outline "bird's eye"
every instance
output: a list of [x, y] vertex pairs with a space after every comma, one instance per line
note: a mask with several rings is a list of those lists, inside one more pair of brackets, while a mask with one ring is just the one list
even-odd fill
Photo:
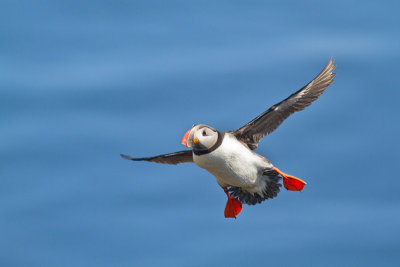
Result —
[[202, 135], [202, 136], [206, 136], [207, 135], [205, 130], [203, 130]]

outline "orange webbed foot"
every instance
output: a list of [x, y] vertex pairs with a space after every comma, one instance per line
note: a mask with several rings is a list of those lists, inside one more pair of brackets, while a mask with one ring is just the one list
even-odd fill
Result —
[[224, 191], [228, 197], [224, 213], [224, 216], [227, 218], [236, 218], [237, 215], [241, 212], [242, 208], [242, 203], [238, 200], [230, 195], [227, 189], [224, 189]]
[[286, 174], [282, 172], [278, 169], [274, 167], [273, 169], [281, 175], [283, 179], [283, 184], [286, 189], [290, 191], [302, 191], [304, 187], [306, 184], [306, 182], [298, 178], [291, 175]]

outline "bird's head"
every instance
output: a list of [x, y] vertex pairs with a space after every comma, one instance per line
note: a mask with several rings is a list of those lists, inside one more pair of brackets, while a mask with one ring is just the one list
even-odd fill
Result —
[[189, 130], [188, 130], [182, 139], [181, 144], [185, 145], [187, 147], [193, 147], [194, 150], [205, 150], [210, 149], [213, 145], [217, 143], [218, 139], [218, 131], [215, 129], [211, 127], [206, 125], [198, 124], [199, 125], [195, 125]]

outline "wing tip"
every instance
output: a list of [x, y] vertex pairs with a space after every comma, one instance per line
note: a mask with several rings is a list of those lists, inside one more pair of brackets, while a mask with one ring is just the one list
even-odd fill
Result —
[[329, 61], [325, 67], [325, 68], [323, 69], [328, 70], [332, 72], [336, 67], [335, 62], [335, 60], [332, 56]]
[[332, 72], [336, 69], [336, 65], [334, 65], [335, 61], [331, 56], [330, 64], [331, 62], [330, 71], [330, 78], [333, 83], [333, 79], [336, 75], [337, 74]]
[[335, 62], [335, 58], [334, 60], [332, 56], [328, 64], [330, 68], [330, 71], [333, 72], [334, 71], [336, 67]]
[[335, 61], [332, 56], [331, 58], [327, 64], [323, 69], [310, 83], [314, 81], [317, 81], [314, 83], [318, 84], [328, 80], [329, 82], [328, 87], [329, 85], [329, 84], [333, 82], [333, 80], [332, 78], [337, 74], [332, 72], [336, 69], [336, 65], [334, 65]]
[[122, 154], [120, 154], [121, 157], [128, 160], [135, 160], [135, 159], [128, 155]]

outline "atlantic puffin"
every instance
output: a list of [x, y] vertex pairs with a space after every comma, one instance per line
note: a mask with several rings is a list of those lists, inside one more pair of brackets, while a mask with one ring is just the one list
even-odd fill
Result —
[[214, 175], [218, 184], [224, 191], [228, 198], [224, 212], [225, 218], [235, 218], [242, 211], [242, 204], [254, 205], [277, 196], [280, 191], [282, 181], [285, 188], [291, 191], [302, 191], [307, 182], [279, 170], [266, 158], [254, 152], [260, 139], [274, 131], [285, 119], [295, 112], [301, 111], [318, 98], [333, 81], [335, 65], [332, 58], [321, 72], [308, 84], [282, 101], [274, 105], [245, 125], [238, 129], [231, 131], [221, 132], [210, 126], [202, 124], [194, 125], [186, 133], [181, 140], [181, 144], [192, 149], [150, 157], [136, 158], [121, 154], [123, 158], [135, 161], [147, 161], [167, 164], [194, 163]]

